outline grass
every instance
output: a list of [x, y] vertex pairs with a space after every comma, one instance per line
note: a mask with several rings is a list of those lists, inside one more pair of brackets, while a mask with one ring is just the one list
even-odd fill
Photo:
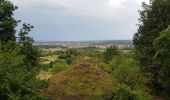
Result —
[[51, 67], [50, 72], [55, 73], [57, 73], [67, 69], [68, 67], [69, 69], [69, 65], [64, 61], [58, 61], [54, 63], [52, 69]]
[[43, 64], [50, 64], [48, 63], [52, 61], [52, 67], [49, 68], [47, 72], [42, 71], [37, 77], [40, 79], [50, 79], [50, 82], [48, 88], [44, 89], [43, 91], [47, 96], [49, 98], [53, 100], [103, 100], [103, 96], [105, 95], [106, 91], [110, 89], [112, 86], [112, 77], [107, 73], [103, 71], [100, 67], [103, 63], [102, 58], [102, 53], [100, 52], [83, 52], [76, 57], [71, 65], [67, 64], [66, 62], [59, 59], [57, 59], [57, 55], [44, 57], [41, 57], [42, 63]]
[[70, 67], [70, 68], [59, 73], [54, 75], [51, 80], [52, 80], [48, 88], [43, 91], [47, 94], [49, 94], [47, 95], [53, 99], [51, 100], [87, 100], [102, 100], [102, 97], [107, 90], [112, 86], [112, 80], [110, 76], [99, 68], [93, 63], [91, 62], [90, 58], [86, 57], [78, 60], [73, 67]]
[[41, 71], [37, 76], [38, 79], [43, 80], [47, 80], [51, 78], [53, 74], [51, 72], [47, 71]]
[[[118, 98], [122, 98], [122, 96], [125, 96], [125, 98], [131, 97], [131, 93], [133, 94], [135, 93], [134, 97], [141, 98], [138, 100], [150, 100], [148, 99], [144, 99], [148, 96], [143, 89], [143, 87], [139, 88], [136, 88], [133, 90], [128, 86], [127, 85], [124, 91], [124, 87], [120, 92], [119, 89], [119, 85], [124, 86], [126, 82], [125, 82], [121, 80], [123, 82], [119, 82], [118, 79], [121, 79], [119, 74], [123, 75], [122, 77], [129, 77], [128, 75], [132, 76], [130, 75], [133, 73], [128, 73], [124, 76], [125, 72], [126, 72], [125, 68], [121, 66], [122, 69], [118, 70], [119, 67], [114, 67], [119, 71], [115, 71], [118, 72], [118, 74], [116, 78], [116, 74], [111, 74], [107, 72], [107, 68], [113, 66], [113, 65], [110, 66], [105, 64], [103, 61], [103, 54], [102, 52], [92, 51], [81, 51], [79, 55], [75, 57], [72, 64], [68, 64], [65, 60], [58, 59], [56, 60], [57, 57], [53, 56], [49, 57], [43, 57], [44, 61], [47, 59], [56, 62], [50, 63], [50, 70], [49, 68], [47, 72], [41, 72], [37, 77], [40, 79], [50, 79], [49, 86], [46, 88], [42, 90], [49, 100], [105, 100], [109, 99], [110, 100], [116, 97]], [[120, 63], [126, 65], [124, 66], [128, 66], [128, 62], [127, 65], [124, 61]], [[131, 82], [134, 77], [132, 74], [133, 77], [127, 82]], [[122, 61], [122, 58], [116, 60]], [[120, 66], [115, 63], [114, 66]], [[128, 71], [129, 72], [131, 72], [133, 68]], [[130, 90], [126, 90], [127, 87]], [[132, 65], [135, 65], [133, 62]], [[126, 58], [124, 59], [128, 59], [130, 58]], [[131, 65], [129, 65], [130, 69]], [[120, 73], [119, 72], [123, 71]]]
[[67, 69], [68, 67], [69, 69], [69, 65], [64, 61], [54, 61], [56, 62], [52, 63], [52, 66], [45, 70], [40, 71], [40, 72], [37, 76], [37, 78], [41, 80], [45, 80], [50, 79], [53, 75], [54, 74], [58, 73]]
[[50, 62], [54, 62], [55, 61], [58, 59], [58, 55], [50, 55], [52, 56], [40, 57], [40, 64], [50, 64]]

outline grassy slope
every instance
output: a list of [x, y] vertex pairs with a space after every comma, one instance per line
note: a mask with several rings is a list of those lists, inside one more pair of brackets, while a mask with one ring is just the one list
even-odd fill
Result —
[[101, 96], [104, 95], [105, 91], [111, 87], [112, 83], [111, 77], [106, 73], [96, 66], [96, 63], [92, 62], [92, 58], [91, 60], [90, 57], [85, 56], [87, 57], [80, 58], [79, 57], [77, 61], [70, 69], [66, 70], [54, 75], [51, 80], [52, 80], [48, 88], [43, 91], [47, 94], [48, 94], [49, 98], [50, 98], [53, 100], [96, 100], [94, 99], [98, 100], [102, 99]]

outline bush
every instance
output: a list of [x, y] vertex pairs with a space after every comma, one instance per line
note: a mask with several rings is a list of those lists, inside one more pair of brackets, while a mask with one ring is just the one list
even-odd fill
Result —
[[110, 73], [114, 76], [119, 83], [125, 84], [129, 87], [133, 89], [134, 88], [142, 83], [141, 79], [142, 81], [142, 79], [140, 71], [140, 67], [139, 67], [137, 62], [135, 60], [128, 58], [126, 58], [122, 55], [118, 56], [115, 56], [109, 64], [108, 67], [110, 69]]
[[124, 85], [116, 85], [114, 88], [114, 89], [108, 91], [106, 96], [105, 97], [106, 100], [137, 100], [136, 97], [135, 93], [132, 92], [129, 88]]
[[67, 64], [71, 64], [73, 62], [73, 58], [66, 58], [66, 60]]
[[24, 61], [25, 57], [21, 55], [18, 55], [20, 51], [20, 48], [18, 47], [13, 48], [11, 45], [11, 44], [2, 45], [0, 44], [0, 82], [0, 98], [3, 100], [39, 100], [43, 99], [43, 95], [41, 93], [39, 89], [41, 89], [43, 85], [39, 84], [41, 83], [40, 81], [36, 79], [34, 71], [27, 70], [27, 66], [25, 66]]
[[132, 93], [130, 89], [125, 86], [119, 86], [118, 89], [117, 89], [114, 97], [113, 100], [137, 100], [136, 97], [137, 96], [133, 93]]
[[125, 85], [117, 83], [118, 84], [114, 85], [113, 89], [111, 89], [107, 91], [105, 97], [104, 95], [105, 100], [152, 100], [151, 98], [147, 93], [146, 91], [145, 93], [145, 90], [141, 88], [136, 90], [132, 90], [128, 87]]
[[64, 59], [71, 58], [71, 55], [69, 54], [61, 54], [57, 57], [60, 59]]
[[129, 57], [126, 57], [122, 54], [114, 57], [113, 58], [107, 66], [107, 71], [111, 74], [114, 79], [114, 83], [111, 91], [106, 94], [110, 95], [106, 97], [112, 98], [107, 100], [150, 100], [150, 96], [148, 95], [145, 87], [143, 83], [144, 79], [143, 81], [142, 75], [140, 71], [140, 67], [138, 66], [138, 62], [128, 56]]
[[77, 50], [73, 49], [68, 49], [68, 50], [58, 56], [59, 59], [63, 59], [69, 64], [71, 64], [77, 55], [79, 54]]
[[103, 58], [106, 63], [110, 63], [108, 62], [111, 61], [113, 57], [120, 54], [120, 52], [116, 46], [114, 45], [112, 46], [109, 47], [109, 49], [108, 47], [104, 53], [104, 57]]
[[66, 63], [62, 61], [57, 61], [57, 63], [56, 61], [51, 69], [51, 72], [56, 73], [60, 72], [70, 67], [69, 66], [67, 63]]

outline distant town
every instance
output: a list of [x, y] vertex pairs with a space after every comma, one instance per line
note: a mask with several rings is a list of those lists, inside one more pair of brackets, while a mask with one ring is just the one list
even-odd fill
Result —
[[132, 40], [100, 40], [96, 41], [49, 41], [45, 42], [39, 41], [41, 42], [36, 42], [33, 44], [39, 47], [44, 51], [48, 51], [52, 52], [59, 51], [64, 51], [69, 48], [76, 49], [84, 49], [89, 48], [87, 49], [91, 48], [100, 50], [104, 50], [108, 47], [112, 45], [116, 45], [120, 50], [128, 50], [133, 48], [133, 44]]

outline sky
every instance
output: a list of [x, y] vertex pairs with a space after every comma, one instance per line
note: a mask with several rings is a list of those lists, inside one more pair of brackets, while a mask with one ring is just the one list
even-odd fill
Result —
[[30, 34], [36, 41], [74, 41], [95, 40], [127, 40], [132, 39], [135, 32], [137, 32], [137, 25], [139, 16], [138, 12], [141, 8], [141, 3], [144, 2], [149, 3], [149, 0], [9, 0], [19, 7], [15, 12], [14, 17], [24, 22], [29, 23], [35, 27]]

